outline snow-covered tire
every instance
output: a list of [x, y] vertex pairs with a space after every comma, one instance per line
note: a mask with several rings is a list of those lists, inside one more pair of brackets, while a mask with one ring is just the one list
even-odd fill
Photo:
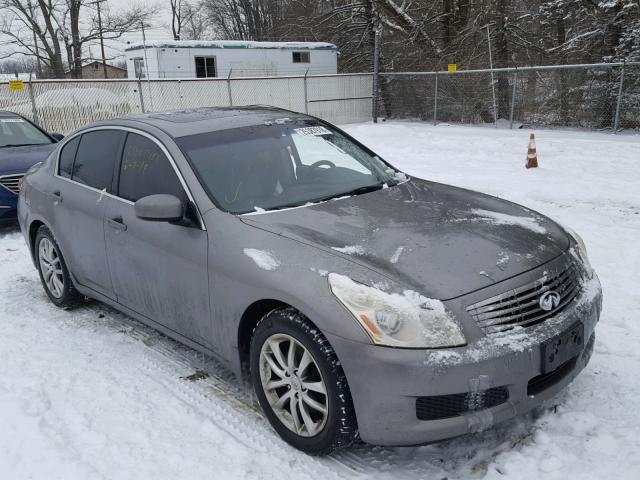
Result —
[[[72, 281], [61, 251], [52, 233], [47, 227], [43, 225], [38, 230], [35, 238], [34, 247], [34, 255], [38, 272], [46, 294], [53, 303], [60, 308], [69, 309], [77, 307], [82, 303], [83, 297], [75, 288]], [[50, 265], [52, 270], [58, 271], [57, 278], [58, 276], [57, 288], [48, 280], [53, 273], [47, 270], [47, 265]]]
[[[304, 315], [292, 308], [273, 310], [259, 321], [253, 332], [250, 349], [251, 380], [259, 402], [268, 420], [280, 436], [293, 447], [312, 455], [325, 455], [350, 445], [356, 440], [358, 435], [356, 418], [347, 381], [336, 354], [326, 338]], [[279, 349], [284, 366], [282, 378], [272, 375], [274, 370], [269, 362], [276, 360], [276, 367], [280, 367], [273, 349]], [[274, 402], [287, 395], [283, 408], [274, 408]], [[313, 427], [309, 430], [305, 425], [313, 415], [317, 431]], [[295, 358], [288, 363], [290, 345], [294, 345]], [[326, 414], [322, 412], [316, 405], [325, 406]], [[295, 411], [298, 422], [290, 412], [292, 407]], [[275, 388], [267, 388], [281, 382], [282, 386]], [[289, 364], [296, 367], [288, 368]]]

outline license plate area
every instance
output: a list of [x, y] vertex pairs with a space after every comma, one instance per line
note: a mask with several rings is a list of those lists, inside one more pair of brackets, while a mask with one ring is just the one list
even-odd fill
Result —
[[542, 373], [545, 374], [553, 371], [566, 362], [573, 358], [581, 352], [584, 346], [584, 326], [582, 322], [578, 322], [559, 335], [548, 340], [541, 345], [542, 363]]

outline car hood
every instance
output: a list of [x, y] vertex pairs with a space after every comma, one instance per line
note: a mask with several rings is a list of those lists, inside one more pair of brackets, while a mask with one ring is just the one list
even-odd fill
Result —
[[50, 144], [37, 145], [18, 147], [8, 147], [0, 148], [0, 174], [22, 172], [27, 171], [30, 167], [39, 162], [44, 161], [56, 146], [55, 142]]
[[[537, 267], [562, 254], [569, 247], [569, 240], [565, 232], [553, 221], [522, 206], [484, 194], [450, 186], [416, 179], [403, 184], [362, 195], [287, 210], [245, 215], [240, 218], [246, 223], [345, 257], [432, 298], [446, 300], [480, 289]], [[311, 256], [309, 268], [315, 266]]]

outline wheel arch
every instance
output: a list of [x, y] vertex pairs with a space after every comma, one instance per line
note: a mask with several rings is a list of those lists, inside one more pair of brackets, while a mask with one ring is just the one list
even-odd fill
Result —
[[263, 317], [274, 310], [284, 308], [296, 308], [291, 305], [280, 300], [272, 299], [267, 298], [255, 301], [246, 308], [241, 317], [237, 331], [237, 340], [239, 359], [242, 376], [247, 379], [249, 375], [249, 361], [251, 340], [254, 328]]
[[42, 220], [38, 219], [34, 219], [29, 225], [28, 230], [29, 250], [35, 263], [35, 242], [36, 236], [38, 231], [41, 226], [46, 226], [49, 228]]

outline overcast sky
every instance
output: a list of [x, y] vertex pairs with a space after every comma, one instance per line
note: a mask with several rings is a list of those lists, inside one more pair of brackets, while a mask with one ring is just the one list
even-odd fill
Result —
[[[144, 31], [148, 40], [172, 39], [170, 26], [171, 18], [170, 4], [169, 0], [156, 0], [143, 3], [155, 4], [161, 9], [151, 22], [152, 26]], [[128, 33], [123, 36], [122, 41], [116, 42], [112, 42], [110, 51], [107, 56], [121, 55], [119, 60], [125, 59], [122, 55], [127, 41], [135, 42], [142, 41], [142, 34], [140, 30]], [[115, 12], [119, 10], [126, 9], [128, 5], [132, 5], [132, 0], [107, 0], [103, 5]], [[100, 57], [99, 43], [91, 47], [91, 52], [94, 57]], [[89, 57], [89, 51], [84, 54]], [[133, 0], [134, 2], [143, 0]]]

